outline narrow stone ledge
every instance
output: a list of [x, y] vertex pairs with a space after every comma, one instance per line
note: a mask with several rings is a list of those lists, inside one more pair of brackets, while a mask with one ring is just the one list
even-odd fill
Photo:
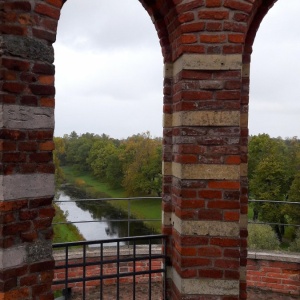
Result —
[[204, 164], [182, 164], [172, 162], [172, 175], [178, 178], [183, 179], [208, 179], [231, 180], [240, 180], [240, 165], [226, 165]]
[[21, 199], [28, 198], [37, 198], [49, 196], [54, 196], [54, 174], [34, 173], [36, 174], [26, 174], [6, 175], [8, 176], [0, 175], [0, 201], [4, 201]]
[[184, 295], [203, 295], [226, 296], [235, 296], [239, 295], [239, 280], [230, 280], [208, 279], [201, 278], [199, 279], [182, 279], [175, 269], [173, 267], [172, 272], [172, 279], [178, 290]]
[[292, 253], [268, 251], [248, 251], [248, 259], [252, 259], [268, 261], [288, 262], [291, 263], [300, 263], [300, 254], [296, 253]]
[[182, 220], [173, 213], [172, 216], [172, 224], [175, 230], [182, 235], [196, 236], [198, 235], [205, 236], [239, 237], [240, 228], [238, 223], [231, 222], [211, 221], [186, 220]]
[[177, 74], [183, 70], [242, 70], [242, 54], [230, 54], [226, 55], [218, 54], [207, 55], [203, 54], [184, 54], [176, 60], [173, 66], [173, 76], [177, 75]]
[[50, 128], [54, 127], [54, 108], [47, 108], [33, 107], [13, 105], [2, 105], [0, 108], [0, 127], [10, 129], [31, 129]]
[[173, 113], [172, 125], [175, 127], [182, 126], [240, 126], [240, 122], [241, 118], [239, 111], [184, 111], [180, 112]]
[[21, 246], [13, 247], [6, 249], [0, 249], [0, 269], [4, 270], [3, 269], [16, 267], [21, 265], [25, 262], [26, 258], [26, 250], [24, 245]]

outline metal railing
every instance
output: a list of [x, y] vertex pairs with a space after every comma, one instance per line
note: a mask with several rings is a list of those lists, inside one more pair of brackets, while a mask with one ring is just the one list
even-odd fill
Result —
[[[258, 203], [262, 204], [267, 203], [283, 205], [294, 205], [297, 207], [298, 205], [300, 209], [300, 202], [288, 201], [267, 200], [264, 200], [248, 199], [249, 203]], [[266, 225], [271, 225], [288, 226], [292, 226], [298, 228], [300, 228], [300, 226], [299, 224], [287, 223], [266, 222], [257, 221], [253, 221], [249, 220], [248, 223], [252, 223]]]
[[[110, 198], [88, 199], [83, 199], [61, 200], [57, 200], [53, 203], [68, 203], [72, 202], [79, 203], [83, 203], [87, 205], [91, 203], [110, 203], [114, 201], [127, 201], [127, 205], [126, 212], [127, 218], [107, 219], [102, 220], [84, 221], [85, 220], [79, 221], [72, 221], [52, 223], [52, 225], [73, 224], [88, 223], [111, 222], [123, 222], [128, 224], [127, 234], [128, 238], [130, 235], [131, 223], [138, 222], [146, 222], [148, 223], [161, 221], [161, 218], [153, 218], [149, 219], [145, 218], [141, 219], [136, 217], [132, 212], [132, 202], [134, 201], [157, 200], [161, 200], [161, 197], [131, 197], [125, 198]], [[120, 209], [120, 207], [115, 207], [116, 209]], [[125, 212], [124, 208], [122, 212]]]
[[[154, 219], [141, 219], [137, 218], [132, 214], [131, 205], [131, 201], [142, 200], [140, 201], [147, 200], [157, 200], [162, 198], [160, 197], [132, 197], [130, 198], [111, 198], [89, 199], [84, 199], [64, 200], [54, 201], [55, 203], [74, 202], [82, 202], [86, 203], [91, 202], [95, 202], [118, 201], [127, 201], [127, 218], [117, 219], [93, 220], [95, 221], [83, 221], [65, 222], [53, 223], [53, 225], [68, 224], [92, 223], [103, 222], [127, 222], [128, 226], [128, 230], [127, 235], [130, 236], [130, 224], [134, 222], [154, 222], [161, 221], [161, 218], [157, 219], [153, 218]], [[300, 202], [285, 201], [267, 200], [261, 200], [249, 199], [249, 203], [271, 203], [283, 205], [296, 205], [300, 206]], [[263, 224], [270, 225], [276, 225], [291, 226], [300, 227], [300, 224], [291, 224], [277, 223], [267, 222], [253, 221], [249, 220], [249, 223]]]
[[[60, 259], [56, 259], [55, 273], [56, 277], [53, 282], [53, 286], [63, 290], [63, 295], [60, 299], [71, 299], [72, 295], [79, 283], [80, 287], [81, 299], [104, 299], [105, 287], [114, 285], [115, 296], [111, 290], [108, 299], [121, 299], [120, 295], [123, 291], [123, 282], [125, 277], [131, 284], [131, 288], [126, 295], [126, 299], [159, 299], [156, 294], [153, 298], [153, 276], [159, 274], [161, 299], [166, 299], [166, 239], [167, 235], [153, 235], [151, 236], [145, 236], [121, 238], [96, 241], [89, 241], [53, 244], [55, 254], [60, 256]], [[143, 289], [143, 296], [139, 295], [138, 286], [141, 280], [147, 287]], [[97, 289], [91, 292], [89, 282], [93, 282]], [[128, 246], [121, 246], [124, 243], [130, 242]], [[160, 239], [160, 245], [154, 249]], [[114, 247], [109, 247], [110, 243], [114, 243]], [[141, 240], [144, 245], [137, 245]], [[126, 287], [127, 291], [129, 285], [127, 281]], [[93, 298], [90, 293], [96, 294]]]
[[[112, 198], [92, 199], [66, 200], [54, 201], [58, 203], [63, 202], [82, 202], [123, 201], [128, 201], [127, 208], [126, 217], [122, 219], [111, 219], [88, 221], [62, 222], [54, 225], [80, 223], [105, 222], [128, 222], [128, 237], [122, 238], [54, 244], [55, 254], [60, 253], [60, 259], [56, 260], [55, 272], [60, 275], [54, 279], [53, 283], [58, 289], [63, 290], [63, 295], [60, 299], [72, 299], [72, 293], [80, 293], [81, 300], [90, 299], [104, 299], [107, 286], [114, 287], [110, 292], [108, 299], [121, 299], [119, 294], [123, 292], [124, 286], [123, 284], [126, 277], [127, 299], [152, 299], [153, 293], [152, 285], [154, 282], [153, 278], [154, 274], [161, 274], [159, 279], [161, 299], [166, 299], [166, 237], [165, 235], [154, 235], [133, 237], [129, 237], [130, 233], [130, 223], [135, 222], [144, 222], [161, 221], [161, 219], [135, 219], [131, 209], [131, 201], [135, 200], [162, 199], [157, 197], [137, 197], [133, 198]], [[248, 203], [272, 203], [275, 205], [294, 205], [299, 206], [300, 202], [265, 200], [254, 200], [250, 199]], [[299, 224], [289, 224], [254, 221], [249, 220], [249, 223], [300, 227]], [[138, 280], [140, 276], [144, 276], [144, 285], [147, 285], [142, 296], [137, 294], [141, 291], [137, 287], [141, 284]], [[94, 282], [93, 285], [98, 287], [93, 292], [96, 296], [91, 298], [90, 282]], [[153, 268], [152, 263], [158, 260], [160, 261], [160, 267]], [[145, 269], [140, 269], [138, 266], [142, 262], [147, 262]], [[91, 274], [91, 269], [93, 266], [97, 268], [98, 274]], [[107, 272], [106, 266], [113, 265], [113, 271]], [[80, 270], [78, 275], [74, 277], [74, 270]], [[115, 253], [107, 253], [108, 249], [114, 249]], [[156, 250], [154, 251], [153, 246], [159, 242]], [[125, 269], [124, 264], [129, 267]], [[158, 299], [156, 295], [153, 299]], [[73, 257], [75, 252], [76, 259]], [[80, 283], [80, 289], [77, 287]]]

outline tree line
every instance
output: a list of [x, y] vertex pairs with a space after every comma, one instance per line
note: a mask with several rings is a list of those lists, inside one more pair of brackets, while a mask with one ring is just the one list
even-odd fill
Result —
[[[58, 179], [64, 177], [59, 166], [70, 166], [79, 172], [87, 172], [93, 175], [101, 181], [107, 183], [113, 188], [123, 188], [128, 196], [147, 195], [160, 196], [162, 184], [162, 170], [161, 166], [162, 156], [162, 138], [152, 138], [149, 132], [134, 135], [122, 140], [112, 138], [105, 134], [100, 135], [89, 133], [79, 135], [74, 131], [69, 134], [55, 138], [56, 149], [54, 153], [54, 160], [56, 167], [56, 175]], [[280, 201], [280, 205], [268, 202], [264, 203], [256, 203], [251, 206], [253, 210], [253, 220], [258, 221], [273, 223], [272, 227], [281, 243], [286, 226], [276, 224], [300, 224], [300, 205], [291, 205], [284, 202], [300, 202], [300, 140], [296, 138], [272, 138], [267, 134], [259, 134], [258, 136], [249, 136], [248, 161], [249, 199], [271, 200]]]
[[123, 188], [127, 195], [149, 195], [158, 196], [161, 194], [162, 178], [161, 170], [162, 152], [162, 138], [152, 138], [149, 132], [138, 134], [121, 140], [112, 138], [105, 134], [99, 135], [91, 133], [87, 133], [79, 135], [74, 131], [69, 134], [59, 137], [54, 138], [56, 149], [54, 152], [54, 162], [56, 166], [56, 178], [58, 182], [63, 176], [60, 166], [72, 166], [75, 171], [82, 172], [89, 172], [101, 181], [107, 183], [113, 188]]
[[265, 222], [273, 223], [272, 227], [275, 231], [281, 243], [286, 227], [277, 223], [284, 224], [300, 224], [300, 204], [286, 204], [286, 202], [300, 202], [300, 140], [296, 137], [284, 139], [280, 138], [272, 138], [267, 134], [261, 134], [256, 136], [250, 136], [249, 140], [248, 167], [249, 193], [250, 199], [270, 200], [281, 201], [278, 204], [269, 202], [261, 203], [255, 203], [253, 206], [253, 219]]

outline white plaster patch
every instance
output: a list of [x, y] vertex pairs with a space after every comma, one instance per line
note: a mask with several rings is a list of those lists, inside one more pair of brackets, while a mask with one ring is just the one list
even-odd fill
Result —
[[14, 105], [2, 105], [0, 108], [0, 128], [17, 129], [31, 129], [50, 128], [54, 128], [54, 109], [46, 107], [43, 108], [39, 107], [34, 107]]
[[3, 176], [2, 174], [0, 177], [0, 201], [9, 200], [13, 200], [17, 199], [38, 197], [53, 196], [54, 194], [54, 174], [34, 173], [36, 174], [20, 174]]
[[21, 265], [25, 262], [26, 258], [26, 251], [25, 246], [21, 246], [17, 247], [13, 247], [8, 249], [0, 249], [0, 269], [3, 269], [15, 267]]

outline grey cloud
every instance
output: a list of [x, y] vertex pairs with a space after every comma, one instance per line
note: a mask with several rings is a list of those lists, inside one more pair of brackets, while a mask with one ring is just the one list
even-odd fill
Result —
[[136, 47], [143, 46], [151, 47], [154, 42], [159, 44], [155, 29], [150, 18], [145, 10], [137, 0], [123, 0], [120, 5], [120, 0], [98, 1], [91, 1], [73, 0], [66, 3], [63, 9], [59, 23], [58, 31], [59, 39], [71, 46], [79, 47], [83, 50], [92, 48], [107, 49], [112, 49], [116, 47], [128, 47], [134, 44]]

